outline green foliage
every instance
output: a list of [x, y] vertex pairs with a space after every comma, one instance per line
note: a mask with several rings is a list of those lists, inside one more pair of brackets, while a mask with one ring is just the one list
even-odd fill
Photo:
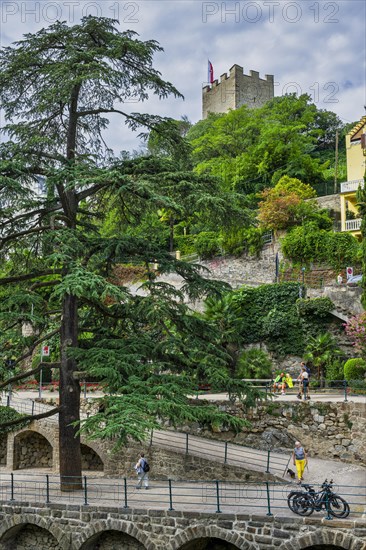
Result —
[[340, 351], [337, 346], [337, 342], [333, 335], [329, 333], [320, 333], [316, 337], [310, 336], [306, 348], [306, 352], [304, 355], [304, 359], [315, 367], [317, 368], [317, 375], [318, 379], [324, 377], [326, 370], [340, 354]]
[[21, 418], [26, 415], [18, 413], [15, 409], [5, 406], [0, 406], [0, 435], [14, 431], [18, 430], [27, 425], [27, 422], [21, 422], [13, 426], [6, 426], [2, 427], [1, 425]]
[[271, 377], [272, 371], [272, 362], [267, 353], [260, 349], [252, 348], [241, 353], [236, 368], [236, 375], [238, 378], [249, 379], [262, 379]]
[[343, 268], [347, 265], [354, 265], [358, 258], [359, 250], [359, 243], [351, 234], [344, 232], [337, 233], [320, 229], [311, 224], [294, 228], [285, 235], [281, 242], [281, 246], [284, 256], [293, 262], [303, 265], [307, 265], [311, 262], [325, 262], [337, 270]]
[[[362, 272], [366, 275], [366, 168], [365, 166], [364, 181], [363, 190], [360, 186], [357, 192], [357, 204], [359, 215], [362, 219], [361, 226], [361, 231], [362, 239], [360, 255], [362, 263]], [[362, 285], [363, 291], [361, 299], [362, 304], [365, 310], [366, 308], [366, 277], [364, 276], [362, 280]]]
[[343, 361], [336, 359], [329, 364], [328, 365], [326, 371], [326, 380], [329, 381], [340, 381], [344, 379]]
[[316, 193], [314, 189], [308, 184], [304, 183], [297, 178], [292, 178], [286, 175], [280, 179], [273, 189], [274, 194], [281, 193], [282, 190], [287, 194], [295, 193], [299, 198], [304, 199], [310, 199], [316, 197]]
[[[237, 430], [244, 421], [219, 412], [214, 405], [192, 406], [187, 396], [192, 395], [200, 377], [207, 379], [212, 387], [252, 405], [255, 391], [229, 375], [231, 357], [220, 341], [220, 331], [213, 325], [192, 313], [183, 299], [195, 300], [220, 293], [228, 287], [216, 281], [204, 281], [199, 267], [174, 259], [167, 249], [173, 242], [174, 225], [181, 221], [229, 226], [238, 218], [243, 224], [247, 215], [241, 199], [221, 190], [215, 177], [193, 173], [186, 158], [187, 148], [177, 125], [156, 115], [123, 112], [120, 107], [131, 99], [143, 101], [153, 94], [159, 99], [182, 96], [153, 66], [154, 54], [163, 50], [155, 40], [141, 41], [133, 31], [120, 32], [112, 19], [85, 17], [76, 26], [58, 22], [1, 51], [0, 97], [5, 123], [3, 129], [6, 140], [0, 144], [0, 222], [1, 228], [0, 251], [0, 353], [6, 358], [15, 356], [17, 363], [30, 356], [40, 344], [55, 338], [60, 361], [60, 405], [63, 413], [59, 415], [61, 478], [81, 475], [80, 446], [77, 436], [79, 412], [79, 383], [74, 373], [81, 371], [103, 383], [106, 389], [105, 411], [84, 421], [81, 428], [91, 437], [111, 438], [122, 443], [130, 437], [140, 440], [164, 418], [177, 423], [188, 421], [226, 422]], [[142, 129], [141, 137], [151, 136], [151, 146], [160, 148], [158, 157], [115, 157], [103, 138], [112, 117], [117, 125], [124, 122], [132, 130]], [[120, 264], [143, 267], [145, 275], [140, 293], [128, 283], [122, 284], [115, 275]], [[162, 275], [177, 273], [185, 281], [182, 290], [156, 279], [155, 263]], [[214, 254], [215, 238], [202, 236], [203, 253]], [[33, 188], [41, 175], [44, 179], [45, 195], [34, 194]], [[32, 336], [24, 338], [21, 332], [24, 321], [34, 328]], [[156, 231], [159, 223], [164, 230]]]
[[361, 358], [354, 358], [346, 361], [344, 365], [344, 377], [347, 381], [354, 380], [362, 380], [366, 372], [366, 361]]
[[220, 177], [224, 189], [234, 189], [247, 194], [275, 185], [284, 175], [306, 182], [319, 183], [323, 181], [323, 172], [328, 169], [330, 162], [327, 157], [322, 156], [329, 145], [327, 122], [343, 127], [338, 117], [335, 124], [333, 113], [319, 111], [306, 94], [298, 97], [294, 94], [273, 98], [259, 109], [250, 109], [245, 106], [223, 115], [212, 116], [192, 127], [187, 135], [192, 145], [194, 162], [199, 173], [207, 173]]
[[331, 299], [327, 297], [322, 298], [300, 299], [297, 302], [297, 308], [300, 316], [306, 317], [311, 316], [309, 317], [327, 318], [330, 312], [334, 309], [334, 305]]
[[313, 316], [307, 316], [306, 321], [299, 315], [297, 307], [300, 285], [296, 283], [283, 283], [274, 285], [262, 285], [256, 288], [244, 286], [239, 289], [226, 294], [219, 300], [212, 298], [206, 301], [205, 316], [218, 326], [221, 336], [221, 341], [232, 357], [232, 365], [235, 370], [242, 348], [246, 345], [261, 342], [265, 342], [268, 348], [280, 357], [290, 354], [297, 354], [301, 355], [304, 351], [306, 343], [312, 334], [318, 335], [327, 326], [328, 318], [324, 317], [320, 320]]
[[175, 249], [180, 251], [182, 256], [183, 255], [187, 255], [195, 253], [196, 249], [195, 250], [195, 245], [196, 235], [175, 235], [174, 237]]
[[258, 256], [263, 248], [263, 236], [264, 232], [263, 228], [251, 227], [249, 228], [235, 228], [229, 231], [223, 232], [222, 235], [221, 244], [224, 251], [228, 254], [236, 256], [240, 256], [244, 253], [254, 256]]
[[206, 259], [214, 257], [220, 253], [220, 244], [219, 235], [214, 232], [200, 232], [196, 237], [194, 244], [194, 248], [196, 252], [202, 259]]
[[282, 230], [298, 225], [303, 225], [311, 223], [315, 227], [322, 229], [332, 229], [333, 222], [326, 210], [321, 210], [316, 201], [311, 200], [316, 194], [313, 188], [297, 179], [283, 176], [273, 189], [265, 189], [260, 195], [259, 210], [258, 219], [263, 227], [274, 230]]

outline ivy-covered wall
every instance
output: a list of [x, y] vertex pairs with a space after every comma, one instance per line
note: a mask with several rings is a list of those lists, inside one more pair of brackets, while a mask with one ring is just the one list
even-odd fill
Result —
[[299, 283], [281, 283], [279, 284], [262, 285], [256, 288], [245, 286], [237, 290], [233, 291], [232, 302], [241, 318], [240, 332], [244, 345], [260, 342], [265, 343], [268, 349], [281, 357], [289, 354], [294, 355], [301, 355], [304, 351], [309, 334], [313, 336], [326, 331], [332, 320], [330, 313], [334, 306], [328, 298], [305, 299], [299, 298], [302, 288]]

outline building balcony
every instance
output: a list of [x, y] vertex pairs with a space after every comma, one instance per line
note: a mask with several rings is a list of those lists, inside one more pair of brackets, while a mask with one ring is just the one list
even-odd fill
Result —
[[361, 219], [346, 220], [345, 223], [345, 231], [359, 231], [361, 227], [362, 219], [360, 218]]
[[357, 179], [359, 180], [354, 180], [348, 181], [341, 183], [341, 193], [354, 192], [358, 191], [359, 186], [360, 186], [362, 190], [364, 186], [364, 180], [362, 179]]

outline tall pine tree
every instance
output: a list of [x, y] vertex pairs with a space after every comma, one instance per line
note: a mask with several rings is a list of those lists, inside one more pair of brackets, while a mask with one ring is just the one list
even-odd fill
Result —
[[[78, 489], [81, 472], [80, 435], [80, 389], [77, 372], [82, 371], [95, 376], [106, 385], [106, 394], [101, 412], [85, 422], [81, 427], [93, 437], [110, 437], [123, 443], [129, 436], [139, 439], [163, 417], [178, 422], [193, 420], [230, 423], [239, 427], [239, 421], [221, 414], [212, 406], [190, 407], [188, 397], [194, 390], [199, 379], [209, 380], [213, 386], [240, 396], [251, 394], [242, 383], [234, 384], [226, 371], [227, 357], [214, 326], [193, 315], [184, 302], [185, 297], [194, 300], [209, 292], [218, 292], [218, 285], [202, 279], [199, 268], [175, 260], [152, 239], [133, 235], [124, 230], [130, 224], [137, 224], [142, 214], [159, 209], [178, 209], [179, 193], [174, 196], [161, 192], [158, 180], [174, 182], [159, 161], [125, 162], [115, 158], [102, 137], [112, 115], [134, 130], [140, 126], [148, 131], [162, 128], [162, 120], [155, 116], [129, 112], [123, 106], [132, 98], [142, 101], [151, 93], [161, 98], [181, 95], [152, 65], [153, 54], [162, 48], [154, 41], [141, 42], [132, 31], [120, 32], [115, 21], [87, 16], [79, 24], [71, 27], [59, 22], [1, 50], [0, 96], [7, 123], [3, 130], [7, 140], [1, 146], [0, 217], [0, 253], [3, 261], [0, 276], [0, 294], [1, 352], [3, 361], [11, 358], [15, 369], [45, 342], [60, 352], [52, 366], [60, 368], [60, 405], [54, 412], [59, 412], [61, 489], [66, 490]], [[118, 280], [117, 269], [120, 263], [143, 266], [142, 292], [133, 293]], [[105, 211], [112, 203], [121, 219], [120, 229], [106, 237], [102, 230]], [[151, 266], [158, 264], [160, 273], [178, 272], [185, 283], [180, 290], [158, 281]], [[2, 385], [29, 376], [29, 371], [11, 378], [4, 376]], [[21, 330], [25, 323], [32, 326], [33, 334], [24, 337]], [[38, 194], [34, 191], [41, 181], [45, 185], [44, 193]]]

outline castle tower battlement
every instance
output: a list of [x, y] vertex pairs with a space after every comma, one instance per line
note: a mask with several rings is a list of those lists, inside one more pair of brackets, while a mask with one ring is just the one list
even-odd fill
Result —
[[216, 79], [212, 84], [204, 86], [202, 92], [202, 115], [203, 119], [207, 118], [209, 112], [216, 113], [224, 113], [231, 109], [236, 109], [246, 104], [250, 108], [257, 108], [262, 106], [268, 101], [274, 97], [274, 75], [265, 75], [264, 79], [260, 78], [258, 71], [249, 70], [250, 75], [244, 74], [244, 68], [236, 64], [229, 69], [229, 74], [225, 73], [221, 75], [219, 80]]

